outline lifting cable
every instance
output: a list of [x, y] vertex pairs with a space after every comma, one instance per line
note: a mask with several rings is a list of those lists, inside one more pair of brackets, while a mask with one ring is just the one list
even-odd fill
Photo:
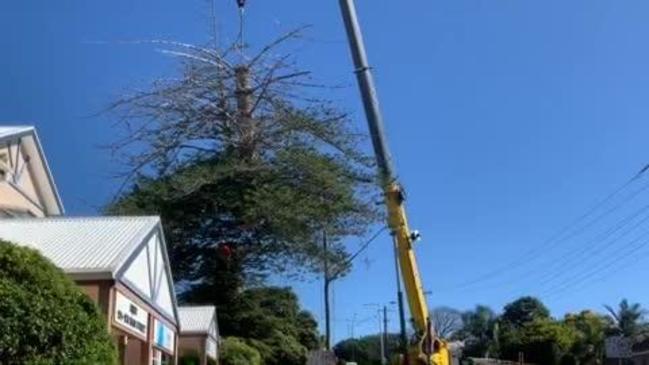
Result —
[[236, 0], [237, 5], [239, 10], [239, 31], [238, 40], [239, 46], [238, 44], [239, 51], [243, 61], [244, 55], [244, 49], [245, 45], [244, 36], [244, 18], [245, 12], [246, 0]]

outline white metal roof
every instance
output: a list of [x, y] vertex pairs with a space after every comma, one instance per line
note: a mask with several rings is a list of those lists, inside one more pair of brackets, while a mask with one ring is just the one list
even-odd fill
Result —
[[214, 306], [182, 306], [178, 308], [178, 313], [180, 324], [180, 333], [201, 333], [208, 334], [211, 329], [212, 323], [215, 319], [216, 310]]
[[112, 277], [123, 263], [144, 240], [159, 223], [159, 217], [93, 217], [91, 218], [56, 218], [34, 219], [12, 219], [0, 220], [0, 239], [35, 248], [68, 274], [99, 273], [109, 273]]
[[34, 130], [34, 128], [30, 126], [0, 126], [0, 139], [7, 137], [11, 137], [19, 135], [30, 132]]

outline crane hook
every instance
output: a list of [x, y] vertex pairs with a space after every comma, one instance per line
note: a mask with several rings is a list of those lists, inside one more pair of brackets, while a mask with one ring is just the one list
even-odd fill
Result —
[[247, 1], [243, 0], [237, 0], [237, 4], [240, 9], [243, 9], [244, 8], [246, 4], [244, 3]]

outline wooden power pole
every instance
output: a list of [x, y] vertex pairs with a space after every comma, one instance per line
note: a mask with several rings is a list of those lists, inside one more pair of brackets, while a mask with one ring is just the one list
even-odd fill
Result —
[[330, 351], [331, 347], [331, 334], [330, 311], [330, 297], [329, 299], [331, 278], [329, 273], [328, 252], [328, 242], [326, 230], [323, 230], [323, 250], [324, 272], [324, 299], [325, 321], [325, 349]]

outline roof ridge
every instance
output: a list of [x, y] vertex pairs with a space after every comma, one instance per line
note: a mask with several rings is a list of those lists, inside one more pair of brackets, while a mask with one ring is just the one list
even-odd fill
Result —
[[[32, 128], [30, 129], [35, 129], [35, 127], [34, 125], [24, 124], [0, 124], [0, 128], [22, 128], [27, 129]], [[1, 122], [4, 123], [6, 122]]]
[[157, 215], [131, 215], [133, 216], [125, 215], [111, 215], [109, 216], [64, 216], [42, 217], [44, 218], [36, 217], [23, 217], [15, 218], [6, 222], [21, 222], [34, 221], [38, 222], [57, 221], [69, 221], [98, 220], [126, 220], [130, 219], [153, 220], [157, 220], [161, 217]]
[[189, 309], [207, 308], [214, 308], [217, 306], [211, 305], [190, 305], [192, 304], [188, 305], [178, 306], [178, 308]]

